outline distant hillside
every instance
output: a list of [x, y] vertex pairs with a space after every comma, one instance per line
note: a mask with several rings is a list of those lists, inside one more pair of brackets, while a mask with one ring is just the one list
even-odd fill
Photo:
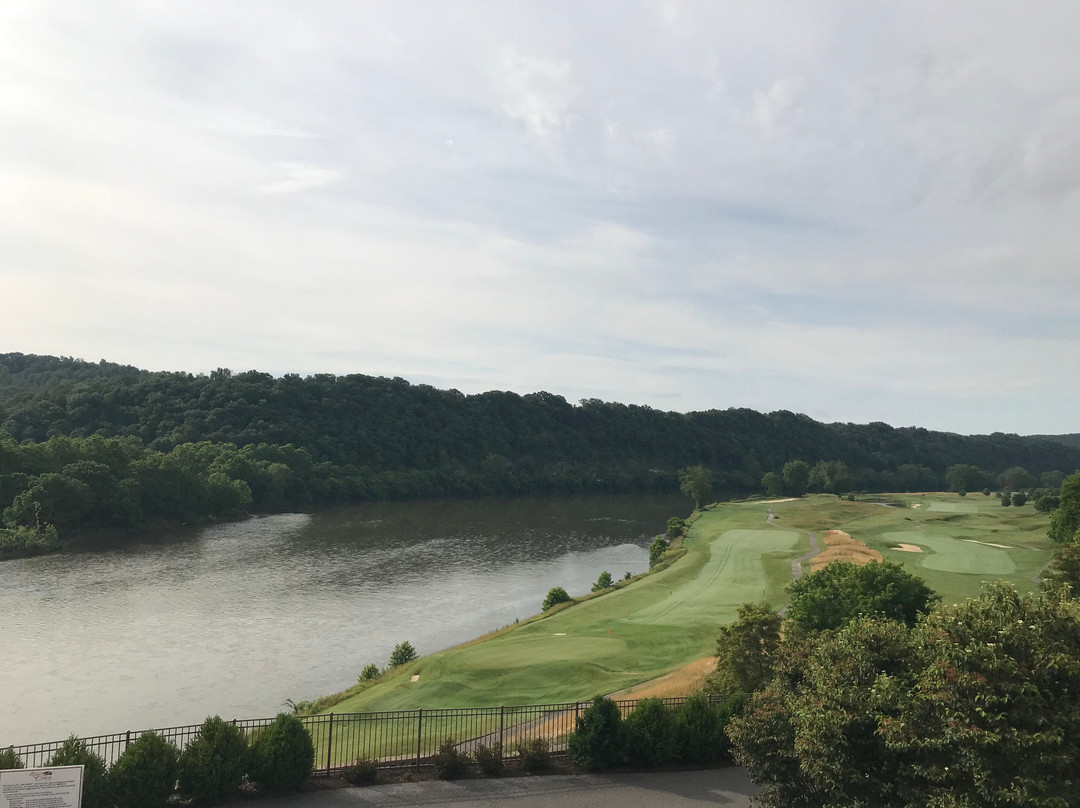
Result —
[[1048, 441], [1076, 448], [1080, 448], [1080, 433], [1070, 433], [1072, 434], [1048, 435], [1035, 435], [1027, 436], [1035, 439]]
[[1018, 465], [1036, 474], [1052, 470], [1070, 472], [1080, 466], [1080, 445], [1011, 434], [968, 436], [883, 424], [824, 424], [788, 411], [761, 413], [747, 409], [712, 410], [685, 414], [591, 399], [574, 404], [544, 391], [525, 395], [495, 391], [474, 395], [413, 384], [399, 378], [321, 374], [305, 376], [219, 370], [207, 375], [150, 371], [104, 362], [11, 353], [0, 355], [0, 427], [18, 441], [42, 442], [53, 436], [133, 436], [152, 449], [166, 451], [179, 445], [203, 441], [291, 446], [307, 450], [314, 462], [366, 473], [395, 475], [388, 497], [674, 488], [677, 468], [700, 463], [714, 470], [718, 491], [758, 490], [763, 472], [779, 470], [789, 459], [842, 461], [854, 475], [846, 484], [869, 490], [942, 488], [945, 469], [954, 464], [971, 464], [994, 474]]

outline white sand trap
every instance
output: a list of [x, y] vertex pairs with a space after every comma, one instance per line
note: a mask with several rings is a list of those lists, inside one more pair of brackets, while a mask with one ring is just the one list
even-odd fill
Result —
[[911, 506], [914, 509], [921, 508], [922, 506], [922, 504], [920, 503], [916, 503]]
[[410, 679], [411, 682], [416, 682], [419, 680], [420, 676], [419, 674], [413, 674]]
[[759, 504], [772, 504], [788, 502], [795, 501], [796, 498], [784, 498], [782, 499], [778, 499], [759, 501], [758, 500]]
[[552, 635], [554, 636], [566, 636], [566, 633], [564, 632], [559, 632], [561, 633], [556, 633]]
[[906, 552], [921, 553], [923, 552], [922, 548], [916, 545], [902, 543], [897, 546], [889, 549]]
[[987, 546], [1004, 549], [1011, 549], [1011, 546], [993, 543], [985, 542], [977, 540], [969, 539], [963, 539], [962, 541], [973, 543], [978, 543]]

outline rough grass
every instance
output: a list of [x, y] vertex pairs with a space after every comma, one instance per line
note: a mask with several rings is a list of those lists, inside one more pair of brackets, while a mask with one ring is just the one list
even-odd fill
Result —
[[868, 547], [861, 541], [840, 530], [830, 530], [820, 539], [825, 546], [823, 551], [810, 559], [810, 565], [811, 571], [817, 571], [833, 561], [843, 561], [862, 566], [873, 561], [880, 561], [884, 558], [881, 553]]

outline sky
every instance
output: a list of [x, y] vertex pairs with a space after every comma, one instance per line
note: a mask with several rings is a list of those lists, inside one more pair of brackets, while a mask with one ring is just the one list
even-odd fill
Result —
[[680, 411], [735, 407], [803, 412], [818, 420], [914, 425], [963, 433], [1080, 431], [1080, 242], [1080, 3], [1069, 1], [798, 2], [558, 1], [348, 2], [143, 2], [6, 0], [0, 14], [0, 350], [102, 359], [154, 370], [364, 373], [472, 392], [496, 389], [618, 401]]

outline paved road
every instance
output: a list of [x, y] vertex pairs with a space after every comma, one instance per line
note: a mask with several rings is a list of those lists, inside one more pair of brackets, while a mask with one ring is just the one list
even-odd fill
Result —
[[589, 775], [561, 775], [465, 780], [451, 782], [435, 781], [329, 790], [259, 801], [258, 808], [365, 808], [369, 806], [440, 806], [444, 808], [647, 808], [749, 808], [751, 795], [757, 792], [742, 768], [731, 767], [701, 771]]

